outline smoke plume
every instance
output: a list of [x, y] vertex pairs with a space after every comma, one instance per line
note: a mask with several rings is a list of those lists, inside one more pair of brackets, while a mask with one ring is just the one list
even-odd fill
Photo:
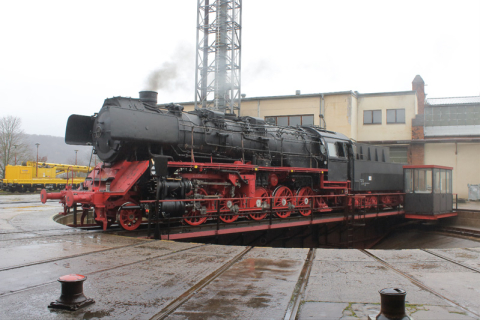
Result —
[[172, 85], [177, 76], [177, 65], [172, 62], [164, 62], [161, 67], [151, 72], [147, 80], [147, 90], [152, 91], [157, 91], [164, 88], [169, 89]]
[[166, 90], [173, 91], [182, 91], [188, 88], [190, 89], [194, 84], [193, 78], [195, 73], [194, 68], [195, 58], [194, 53], [194, 49], [189, 45], [184, 44], [177, 47], [169, 60], [162, 63], [160, 67], [152, 71], [148, 76], [146, 80], [146, 86], [145, 90], [154, 91]]

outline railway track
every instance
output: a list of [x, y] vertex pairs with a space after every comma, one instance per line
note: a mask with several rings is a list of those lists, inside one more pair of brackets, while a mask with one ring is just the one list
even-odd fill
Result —
[[205, 287], [210, 283], [221, 275], [250, 251], [254, 247], [247, 247], [247, 248], [225, 263], [182, 294], [178, 298], [174, 300], [159, 312], [149, 319], [154, 320], [161, 320], [166, 318], [181, 306], [187, 301], [196, 293], [201, 290]]
[[[117, 250], [119, 249], [144, 245], [144, 243], [138, 243], [136, 244], [123, 246], [81, 254], [74, 255], [62, 257], [57, 259], [52, 259], [10, 267], [0, 269], [0, 277], [3, 272], [14, 269], [36, 265], [65, 260], [78, 257], [85, 257], [102, 252]], [[128, 263], [120, 264], [112, 267], [101, 269], [84, 274], [88, 276], [103, 272], [111, 271], [120, 268], [137, 264], [141, 264], [152, 260], [161, 259], [203, 246], [203, 243], [198, 245], [178, 250], [174, 252], [167, 253], [156, 257], [151, 257], [143, 259]], [[10, 291], [2, 294], [0, 294], [0, 299], [3, 297], [9, 296], [16, 293], [40, 287], [58, 282], [56, 279], [51, 281], [45, 281], [45, 282], [17, 290]]]
[[[186, 291], [159, 312], [149, 319], [152, 320], [162, 320], [166, 318], [177, 310], [195, 294], [204, 288], [210, 283], [220, 276], [232, 266], [243, 258], [253, 247], [247, 247], [247, 248], [206, 277]], [[315, 257], [315, 249], [310, 249], [308, 253], [302, 269], [294, 289], [289, 303], [286, 310], [284, 317], [285, 320], [292, 320], [296, 319], [299, 308], [303, 300], [306, 287], [309, 279], [310, 273]]]
[[[212, 272], [198, 281], [197, 283], [179, 295], [165, 307], [157, 313], [150, 318], [152, 319], [164, 319], [173, 314], [191, 298], [197, 293], [205, 288], [243, 258], [254, 247], [247, 247], [240, 253], [224, 262]], [[304, 302], [304, 296], [315, 256], [316, 249], [310, 249], [307, 255], [284, 315], [285, 320], [291, 320], [296, 319], [302, 302]], [[429, 292], [455, 306], [462, 309], [467, 314], [476, 317], [480, 317], [480, 314], [465, 307], [441, 293], [427, 286], [409, 274], [400, 270], [373, 253], [365, 250], [359, 250], [371, 257], [389, 269], [407, 279], [420, 288]], [[171, 252], [160, 256], [147, 258], [85, 273], [87, 276], [101, 273], [128, 266], [140, 264], [153, 260], [163, 259], [203, 246], [202, 244]], [[0, 269], [0, 275], [4, 272], [12, 269], [56, 261], [60, 261], [76, 257], [84, 257], [101, 252], [125, 248], [140, 246], [145, 243], [139, 243], [87, 253], [42, 261]], [[480, 273], [480, 270], [460, 262], [451, 259], [439, 253], [427, 249], [423, 249], [426, 253], [431, 254], [444, 260], [458, 265], [475, 272]], [[0, 299], [20, 292], [52, 284], [57, 280], [52, 280], [17, 290], [11, 291], [0, 295]]]
[[[233, 265], [244, 257], [253, 247], [246, 247], [243, 251], [238, 254], [224, 263], [219, 267], [180, 295], [160, 311], [150, 319], [164, 319], [174, 312], [187, 301], [196, 293], [201, 290], [225, 272]], [[163, 259], [203, 246], [203, 244], [199, 244], [191, 247], [179, 250], [159, 256], [147, 258], [132, 262], [122, 264], [112, 267], [85, 273], [88, 276], [100, 273], [107, 272], [120, 268], [144, 263], [148, 261]], [[57, 280], [46, 281], [45, 282], [17, 290], [11, 291], [0, 295], [0, 299], [21, 292], [52, 284], [57, 282]], [[133, 247], [143, 245], [143, 243], [132, 245], [119, 247], [111, 249], [112, 250], [128, 247]], [[102, 251], [97, 251], [89, 253], [76, 255], [74, 257], [87, 256]], [[0, 276], [3, 272], [12, 268], [5, 268], [0, 270]], [[71, 258], [71, 257], [64, 257], [55, 261], [65, 260]], [[47, 261], [34, 263], [37, 264], [46, 263]], [[33, 264], [26, 264], [22, 266], [29, 266]]]
[[20, 240], [29, 240], [46, 238], [59, 237], [75, 236], [79, 235], [94, 234], [107, 234], [124, 235], [128, 236], [129, 232], [124, 230], [119, 227], [110, 229], [108, 231], [104, 231], [99, 227], [96, 226], [88, 228], [67, 230], [63, 229], [46, 229], [30, 231], [20, 231], [4, 232], [0, 232], [0, 236], [5, 235], [17, 235], [28, 234], [33, 236], [24, 237], [20, 238], [14, 238], [0, 239], [0, 243], [7, 241]]
[[458, 227], [443, 227], [436, 230], [438, 232], [442, 232], [450, 234], [465, 236], [469, 237], [480, 238], [480, 230], [470, 229]]
[[447, 257], [439, 253], [435, 252], [434, 252], [430, 249], [420, 249], [423, 251], [433, 255], [450, 262], [458, 265], [475, 272], [480, 273], [480, 269], [473, 267], [457, 261], [453, 259]]
[[299, 306], [304, 299], [304, 295], [305, 291], [310, 275], [311, 270], [315, 256], [316, 249], [311, 248], [309, 251], [305, 262], [294, 290], [286, 311], [284, 318], [284, 320], [294, 320], [297, 318], [297, 314], [299, 310]]
[[73, 258], [81, 257], [90, 255], [96, 253], [112, 251], [119, 249], [138, 246], [143, 245], [143, 243], [135, 243], [137, 244], [133, 244], [122, 246], [111, 248], [104, 249], [86, 253], [69, 255], [57, 258], [48, 259], [17, 265], [12, 266], [8, 267], [0, 268], [0, 272], [10, 270], [21, 268], [29, 266], [37, 265], [51, 262], [55, 262]]
[[4, 205], [21, 204], [29, 204], [34, 203], [38, 205], [40, 205], [40, 202], [38, 201], [16, 201], [6, 202], [0, 201], [0, 205]]
[[[469, 309], [461, 305], [455, 301], [449, 298], [435, 290], [429, 287], [418, 280], [414, 277], [400, 270], [381, 258], [370, 252], [366, 250], [360, 249], [359, 250], [368, 256], [373, 258], [384, 266], [407, 279], [412, 283], [420, 288], [429, 292], [441, 299], [446, 301], [450, 304], [458, 307], [464, 311], [467, 314], [474, 317], [480, 317], [480, 314]], [[480, 270], [452, 260], [440, 254], [434, 253], [427, 249], [423, 249], [423, 251], [445, 260], [446, 261], [459, 265], [468, 269], [476, 272], [480, 272]]]

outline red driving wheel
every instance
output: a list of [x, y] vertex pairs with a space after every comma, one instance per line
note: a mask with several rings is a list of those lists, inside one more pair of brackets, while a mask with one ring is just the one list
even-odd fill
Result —
[[239, 207], [240, 207], [240, 201], [238, 200], [223, 200], [221, 203], [220, 212], [223, 212], [223, 214], [220, 214], [218, 218], [222, 221], [226, 223], [231, 223], [237, 220], [239, 216], [238, 214], [234, 214], [234, 211], [232, 211], [235, 205]]
[[280, 186], [274, 191], [273, 195], [274, 199], [273, 198], [274, 203], [273, 203], [276, 215], [281, 218], [286, 218], [290, 216], [291, 212], [292, 211], [288, 211], [289, 205], [289, 203], [293, 203], [294, 201], [293, 194], [291, 190], [287, 187], [285, 186]]
[[[261, 210], [262, 210], [262, 205], [266, 200], [267, 202], [268, 192], [263, 188], [257, 188], [255, 191], [255, 197], [253, 200], [253, 205], [256, 209]], [[257, 213], [253, 213], [249, 214], [249, 217], [254, 220], [258, 221], [263, 219], [267, 216], [267, 212], [259, 212]]]
[[[190, 225], [195, 226], [202, 224], [207, 220], [207, 216], [206, 215], [202, 215], [201, 211], [196, 208], [198, 207], [194, 204], [194, 206], [188, 210], [190, 211], [183, 216], [184, 218], [185, 223], [186, 223]], [[201, 207], [205, 206], [208, 212], [208, 210], [213, 209], [213, 202], [209, 201], [196, 201], [196, 203], [199, 203]], [[199, 188], [201, 189], [198, 189], [198, 194], [203, 195], [207, 195], [207, 192], [203, 189]]]
[[297, 199], [296, 205], [299, 206], [307, 207], [310, 209], [305, 209], [299, 210], [299, 213], [304, 216], [309, 216], [312, 212], [311, 208], [310, 210], [312, 198], [310, 197], [315, 194], [314, 193], [311, 187], [303, 187], [298, 191], [297, 195]]
[[126, 230], [131, 231], [132, 231], [138, 228], [142, 222], [142, 214], [141, 210], [137, 209], [128, 209], [129, 206], [136, 206], [136, 204], [132, 203], [128, 203], [123, 205], [124, 209], [118, 211], [118, 221], [121, 227]]

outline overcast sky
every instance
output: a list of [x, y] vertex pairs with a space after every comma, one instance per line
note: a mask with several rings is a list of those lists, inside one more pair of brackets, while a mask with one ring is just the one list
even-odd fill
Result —
[[[425, 81], [427, 97], [470, 96], [480, 95], [480, 1], [419, 1], [397, 1], [243, 0], [242, 67], [242, 91], [247, 97], [294, 94], [295, 90], [310, 93], [354, 90], [363, 93], [411, 90], [411, 81], [419, 73]], [[163, 66], [176, 66], [176, 76], [159, 91], [159, 103], [194, 101], [194, 79], [197, 0], [161, 1], [94, 1], [5, 1], [0, 2], [0, 95], [2, 103], [0, 116], [12, 115], [21, 117], [25, 133], [64, 136], [66, 121], [70, 114], [90, 115], [99, 111], [105, 98], [115, 96], [138, 96], [138, 92], [146, 88], [146, 79], [151, 72]]]

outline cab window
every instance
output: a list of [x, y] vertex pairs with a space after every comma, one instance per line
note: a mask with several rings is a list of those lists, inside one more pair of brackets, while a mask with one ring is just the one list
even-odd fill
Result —
[[328, 148], [328, 152], [330, 157], [338, 157], [337, 152], [337, 148], [335, 144], [336, 143], [330, 142], [327, 143]]
[[328, 149], [329, 157], [341, 158], [345, 158], [347, 153], [347, 148], [345, 144], [341, 142], [328, 142], [327, 145]]
[[338, 157], [342, 157], [343, 158], [345, 157], [345, 153], [344, 144], [339, 142], [334, 143], [336, 144], [337, 151]]

